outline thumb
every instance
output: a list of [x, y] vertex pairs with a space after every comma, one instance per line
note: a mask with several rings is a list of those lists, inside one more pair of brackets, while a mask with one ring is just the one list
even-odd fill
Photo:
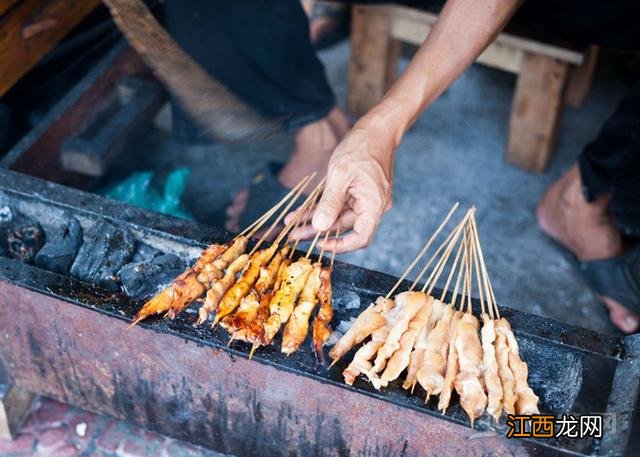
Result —
[[327, 179], [327, 183], [325, 189], [314, 214], [312, 221], [313, 227], [318, 231], [325, 231], [330, 229], [337, 219], [340, 214], [346, 200], [348, 185], [345, 179], [335, 179], [334, 175], [330, 171]]

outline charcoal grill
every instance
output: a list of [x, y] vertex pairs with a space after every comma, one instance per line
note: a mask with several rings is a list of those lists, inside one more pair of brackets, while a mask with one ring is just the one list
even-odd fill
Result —
[[[307, 344], [288, 358], [279, 353], [278, 346], [262, 348], [248, 361], [248, 346], [238, 342], [228, 348], [225, 332], [193, 327], [195, 312], [185, 312], [175, 320], [151, 319], [130, 330], [126, 329], [140, 303], [121, 293], [112, 292], [0, 256], [0, 374], [10, 383], [91, 410], [128, 421], [223, 452], [238, 455], [418, 455], [456, 452], [477, 455], [622, 455], [628, 442], [638, 390], [640, 338], [607, 336], [506, 308], [500, 310], [511, 321], [530, 369], [530, 384], [540, 396], [543, 413], [605, 413], [615, 416], [616, 428], [601, 439], [506, 439], [504, 426], [493, 426], [481, 419], [473, 430], [456, 402], [444, 416], [417, 396], [410, 396], [394, 384], [381, 393], [359, 379], [352, 388], [343, 384], [340, 374], [348, 357], [331, 370], [317, 364]], [[135, 208], [93, 195], [7, 170], [0, 170], [0, 201], [39, 221], [45, 229], [71, 214], [86, 228], [102, 218], [130, 231], [139, 240], [163, 250], [188, 255], [211, 242], [224, 240], [230, 235], [216, 229]], [[358, 313], [357, 305], [365, 305], [392, 286], [396, 278], [337, 261], [333, 278], [336, 313], [334, 322], [348, 320]]]

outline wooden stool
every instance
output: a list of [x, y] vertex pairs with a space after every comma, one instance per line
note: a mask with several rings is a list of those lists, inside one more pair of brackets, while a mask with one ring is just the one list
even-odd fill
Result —
[[[506, 161], [536, 173], [544, 171], [550, 160], [554, 148], [563, 102], [573, 107], [581, 105], [589, 90], [597, 58], [597, 48], [593, 46], [584, 48], [553, 44], [515, 34], [510, 29], [499, 35], [494, 41], [477, 59], [478, 63], [517, 74], [518, 78], [512, 106], [507, 145]], [[352, 12], [351, 53], [349, 67], [348, 110], [359, 117], [377, 103], [396, 79], [401, 46], [402, 42], [419, 45], [423, 42], [437, 19], [437, 14], [399, 5], [354, 5]]]

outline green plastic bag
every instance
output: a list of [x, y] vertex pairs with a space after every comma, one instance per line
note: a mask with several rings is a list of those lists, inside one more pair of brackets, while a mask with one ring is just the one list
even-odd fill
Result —
[[194, 220], [193, 216], [181, 205], [180, 201], [185, 189], [188, 177], [191, 171], [189, 168], [180, 168], [171, 172], [166, 179], [162, 190], [152, 184], [153, 172], [149, 171], [134, 173], [122, 181], [111, 186], [99, 193], [110, 198], [150, 210], [190, 220]]

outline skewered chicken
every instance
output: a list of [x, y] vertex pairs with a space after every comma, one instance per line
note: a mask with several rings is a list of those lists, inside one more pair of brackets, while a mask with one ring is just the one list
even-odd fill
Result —
[[515, 392], [515, 379], [512, 371], [509, 365], [509, 349], [506, 336], [500, 331], [498, 326], [495, 326], [496, 332], [495, 349], [499, 375], [503, 391], [503, 397], [502, 401], [503, 409], [507, 414], [515, 414], [515, 407], [517, 399], [517, 396]]
[[283, 272], [284, 276], [279, 288], [274, 294], [269, 304], [270, 315], [264, 326], [264, 330], [263, 345], [270, 344], [282, 325], [286, 323], [290, 317], [297, 299], [303, 288], [309, 275], [313, 268], [309, 259], [302, 258], [292, 263]]
[[317, 295], [320, 307], [318, 313], [315, 318], [313, 323], [312, 338], [312, 346], [317, 359], [324, 363], [323, 349], [321, 348], [331, 335], [331, 330], [329, 326], [334, 314], [332, 304], [331, 267], [323, 267], [320, 276], [321, 283]]
[[510, 325], [506, 319], [502, 318], [496, 322], [497, 331], [505, 336], [509, 350], [509, 365], [515, 379], [515, 391], [517, 396], [516, 405], [516, 413], [526, 415], [539, 414], [538, 405], [539, 398], [535, 394], [528, 384], [528, 367], [527, 363], [521, 360], [517, 341], [511, 329]]
[[412, 393], [417, 380], [417, 374], [422, 366], [425, 352], [427, 345], [428, 335], [433, 329], [437, 321], [441, 318], [444, 305], [440, 300], [433, 300], [431, 307], [431, 315], [428, 323], [420, 332], [417, 337], [414, 345], [414, 349], [411, 354], [409, 364], [407, 371], [406, 379], [402, 386], [406, 390], [411, 389]]
[[502, 412], [502, 406], [503, 390], [498, 371], [498, 366], [494, 344], [496, 339], [495, 322], [486, 313], [481, 315], [483, 322], [483, 326], [481, 332], [481, 337], [483, 352], [483, 359], [484, 381], [488, 395], [488, 399], [487, 412], [498, 421]]
[[196, 325], [199, 325], [205, 322], [210, 314], [216, 309], [226, 291], [233, 286], [237, 275], [247, 264], [249, 260], [249, 254], [242, 254], [231, 263], [227, 269], [223, 278], [215, 282], [211, 288], [207, 291], [204, 304], [199, 308], [199, 317]]
[[[152, 315], [166, 313], [168, 317], [174, 318], [177, 312], [199, 297], [205, 291], [205, 286], [197, 280], [199, 272], [227, 249], [227, 244], [212, 244], [204, 250], [200, 257], [191, 268], [188, 269], [180, 275], [166, 288], [146, 302], [136, 315], [132, 326]], [[171, 311], [175, 303], [175, 311]]]
[[419, 302], [425, 300], [415, 315], [408, 324], [408, 328], [402, 335], [398, 343], [399, 347], [392, 355], [387, 362], [386, 367], [381, 377], [383, 387], [387, 386], [389, 382], [397, 379], [405, 368], [409, 365], [411, 352], [417, 337], [424, 327], [426, 328], [430, 319], [432, 304], [435, 299], [431, 296], [427, 296], [421, 292], [416, 296]]
[[483, 414], [487, 405], [487, 396], [481, 383], [481, 367], [483, 354], [482, 347], [478, 334], [479, 324], [477, 318], [470, 313], [464, 313], [457, 324], [457, 331], [455, 343], [460, 371], [456, 377], [455, 382], [455, 387], [460, 397], [460, 402], [462, 407], [470, 418], [472, 425], [476, 418]]
[[214, 325], [226, 316], [233, 312], [239, 304], [241, 299], [251, 290], [259, 276], [260, 270], [270, 259], [274, 254], [277, 246], [275, 244], [268, 248], [254, 253], [249, 262], [248, 266], [238, 281], [225, 292], [216, 311], [216, 315], [213, 325]]
[[250, 291], [247, 296], [243, 297], [236, 313], [227, 316], [220, 322], [222, 327], [232, 334], [232, 339], [237, 340], [246, 341], [248, 331], [249, 323], [254, 321], [257, 316], [259, 305], [258, 296], [255, 291]]
[[397, 295], [395, 301], [395, 305], [400, 311], [401, 317], [390, 330], [385, 342], [376, 355], [372, 372], [379, 373], [386, 367], [387, 361], [396, 350], [400, 348], [399, 340], [408, 327], [410, 322], [421, 308], [426, 306], [426, 295], [422, 292], [404, 292]]
[[457, 311], [453, 314], [449, 328], [449, 344], [447, 358], [447, 362], [443, 386], [439, 395], [438, 409], [444, 414], [449, 405], [454, 386], [455, 379], [459, 372], [459, 364], [457, 352], [455, 346], [458, 322], [462, 316], [462, 311]]
[[232, 334], [232, 340], [239, 340], [253, 343], [257, 340], [257, 336], [262, 332], [257, 329], [262, 327], [262, 324], [257, 324], [258, 315], [260, 308], [260, 302], [265, 294], [269, 293], [275, 282], [278, 271], [283, 261], [289, 253], [289, 247], [285, 246], [276, 253], [267, 266], [260, 268], [259, 276], [253, 289], [247, 296], [243, 298], [236, 312], [226, 317], [221, 321], [221, 325]]
[[442, 312], [442, 316], [428, 336], [427, 343], [423, 359], [423, 364], [417, 374], [417, 378], [418, 382], [427, 393], [427, 401], [430, 395], [436, 395], [440, 393], [443, 387], [448, 347], [448, 342], [449, 326], [454, 313], [451, 305], [445, 305]]
[[308, 277], [305, 285], [300, 295], [296, 306], [284, 329], [281, 351], [288, 355], [296, 351], [303, 342], [307, 335], [309, 327], [309, 322], [311, 314], [318, 302], [317, 294], [321, 284], [320, 276], [322, 267], [319, 263], [316, 263]]
[[329, 355], [334, 363], [347, 353], [350, 349], [361, 342], [375, 331], [385, 325], [386, 321], [382, 313], [391, 309], [394, 305], [394, 301], [383, 297], [379, 297], [374, 304], [372, 304], [358, 316], [353, 324], [334, 346], [329, 353]]
[[246, 237], [240, 236], [235, 239], [231, 245], [227, 249], [227, 245], [222, 245], [220, 250], [210, 250], [210, 246], [197, 262], [194, 268], [198, 273], [197, 280], [207, 287], [211, 287], [214, 281], [223, 277], [224, 270], [231, 262], [244, 253], [248, 241]]
[[382, 313], [385, 320], [385, 324], [371, 334], [371, 340], [356, 351], [353, 360], [343, 372], [344, 379], [347, 384], [352, 385], [356, 377], [361, 373], [366, 375], [371, 382], [379, 385], [380, 379], [372, 370], [373, 366], [372, 361], [375, 357], [378, 350], [385, 342], [391, 329], [398, 321], [402, 316], [401, 309], [393, 306], [394, 302], [389, 299], [383, 299], [381, 296], [378, 301], [385, 300], [385, 308], [389, 308]]

